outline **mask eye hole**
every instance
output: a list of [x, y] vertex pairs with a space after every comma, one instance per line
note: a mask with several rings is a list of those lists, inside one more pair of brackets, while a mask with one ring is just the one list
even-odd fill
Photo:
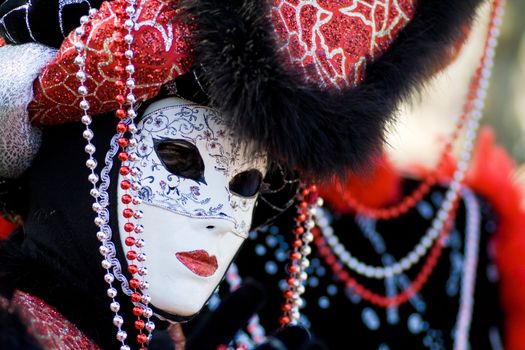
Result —
[[261, 186], [262, 181], [263, 177], [261, 171], [254, 169], [244, 171], [234, 176], [229, 183], [229, 190], [233, 193], [240, 196], [245, 197], [251, 197], [257, 194]]
[[155, 150], [159, 158], [167, 170], [171, 173], [177, 176], [191, 179], [197, 182], [204, 182], [204, 162], [196, 146], [189, 142], [184, 140], [163, 140], [155, 142]]

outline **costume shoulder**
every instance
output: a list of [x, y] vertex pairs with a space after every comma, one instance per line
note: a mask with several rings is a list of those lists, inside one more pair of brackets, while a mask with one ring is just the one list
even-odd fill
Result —
[[36, 350], [40, 350], [42, 349], [35, 340], [28, 332], [25, 326], [16, 314], [11, 313], [5, 308], [0, 308], [0, 349]]

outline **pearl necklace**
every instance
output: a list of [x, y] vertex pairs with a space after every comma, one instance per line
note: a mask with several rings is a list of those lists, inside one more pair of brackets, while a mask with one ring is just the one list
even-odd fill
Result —
[[[468, 350], [469, 336], [473, 310], [476, 276], [477, 272], [481, 222], [480, 217], [480, 207], [477, 198], [468, 188], [464, 188], [461, 192], [465, 206], [465, 238], [463, 272], [461, 286], [461, 291], [455, 329], [454, 342], [454, 350]], [[364, 288], [353, 285], [354, 292], [361, 296], [366, 300], [377, 306], [384, 307], [398, 307], [403, 303], [386, 303], [384, 304], [375, 302], [374, 299], [366, 296], [366, 292], [358, 292], [356, 288]], [[340, 271], [333, 270], [335, 276], [338, 280], [345, 281]], [[414, 288], [413, 286], [408, 286], [407, 291]], [[326, 212], [321, 214], [325, 216]], [[327, 228], [331, 228], [328, 224]]]
[[473, 311], [474, 300], [475, 284], [477, 271], [480, 233], [480, 209], [478, 201], [474, 194], [469, 189], [464, 189], [462, 192], [466, 209], [466, 235], [465, 254], [463, 268], [463, 274], [461, 288], [460, 302], [455, 331], [454, 350], [468, 350], [470, 347], [468, 342]]
[[[458, 158], [458, 163], [444, 201], [430, 227], [414, 248], [404, 257], [394, 264], [385, 267], [368, 265], [358, 260], [340, 244], [338, 238], [333, 234], [333, 230], [327, 228], [323, 229], [328, 244], [346, 267], [355, 272], [368, 278], [383, 279], [404, 273], [420, 262], [439, 236], [444, 227], [445, 223], [451, 215], [454, 206], [465, 178], [474, 147], [474, 143], [486, 98], [496, 46], [500, 30], [503, 1], [495, 0], [484, 51], [480, 64], [480, 80], [470, 114], [470, 120], [466, 123], [465, 138], [462, 150]], [[317, 223], [322, 226], [327, 224], [321, 221]]]
[[[116, 149], [113, 142], [122, 148], [118, 158], [123, 162], [119, 172], [122, 176], [130, 178], [121, 182], [120, 186], [125, 190], [140, 190], [140, 185], [135, 179], [140, 173], [140, 169], [132, 167], [132, 163], [138, 159], [133, 151], [136, 147], [137, 143], [135, 136], [137, 129], [134, 123], [136, 115], [134, 104], [136, 100], [133, 91], [135, 84], [133, 77], [135, 70], [132, 60], [134, 54], [132, 49], [135, 8], [136, 0], [127, 0], [128, 5], [125, 9], [126, 20], [123, 27], [128, 31], [124, 38], [127, 49], [124, 54], [128, 62], [124, 70], [128, 73], [126, 86], [129, 92], [124, 100], [123, 96], [119, 94], [115, 98], [120, 107], [115, 113], [121, 120], [117, 126], [117, 135], [113, 138], [110, 151], [106, 157], [106, 166], [102, 172], [104, 176], [102, 185], [98, 189], [96, 185], [100, 178], [95, 171], [97, 163], [93, 156], [95, 152], [95, 146], [91, 143], [94, 134], [90, 127], [92, 119], [88, 112], [90, 107], [86, 97], [89, 93], [86, 85], [87, 75], [85, 70], [86, 60], [86, 47], [82, 41], [85, 34], [85, 25], [97, 14], [95, 9], [89, 10], [89, 16], [81, 17], [81, 26], [75, 30], [77, 40], [74, 45], [77, 55], [74, 62], [79, 68], [76, 77], [80, 84], [78, 92], [81, 97], [79, 106], [84, 111], [81, 121], [86, 127], [83, 136], [87, 142], [85, 150], [89, 157], [85, 164], [91, 172], [87, 179], [93, 186], [90, 192], [95, 201], [92, 207], [97, 215], [94, 221], [99, 228], [96, 236], [101, 243], [99, 250], [103, 258], [101, 265], [106, 271], [104, 278], [108, 284], [107, 295], [111, 299], [110, 308], [114, 314], [113, 323], [117, 328], [116, 338], [121, 343], [120, 350], [130, 350], [130, 346], [126, 344], [127, 332], [122, 329], [124, 322], [123, 317], [119, 315], [120, 305], [116, 299], [117, 291], [112, 284], [116, 277], [122, 277], [120, 263], [116, 257], [115, 248], [111, 240], [111, 229], [109, 225], [108, 195], [109, 177], [106, 173], [111, 166], [113, 160], [109, 153], [114, 156]], [[139, 249], [139, 253], [130, 250], [125, 256], [130, 262], [136, 259], [140, 262], [140, 268], [135, 265], [129, 265], [128, 270], [131, 275], [138, 274], [137, 278], [132, 278], [128, 284], [134, 289], [131, 293], [131, 299], [135, 306], [132, 311], [137, 318], [133, 325], [139, 332], [136, 340], [141, 349], [145, 349], [145, 344], [150, 340], [155, 324], [149, 319], [153, 314], [152, 309], [148, 307], [151, 298], [143, 292], [148, 289], [148, 282], [142, 278], [147, 274], [147, 269], [144, 265], [145, 257], [141, 250], [144, 245], [143, 239], [136, 240], [130, 236], [125, 239], [127, 247], [131, 242]], [[127, 207], [123, 214], [127, 221], [124, 225], [124, 230], [129, 233], [133, 232], [139, 234], [143, 232], [143, 226], [130, 222], [132, 218], [138, 221], [142, 216], [141, 212]], [[127, 193], [120, 198], [125, 205], [138, 205], [141, 201], [138, 196]], [[129, 106], [127, 112], [123, 110], [123, 105], [126, 100]], [[124, 84], [118, 81], [117, 89], [124, 89]], [[130, 133], [129, 139], [124, 137], [125, 131]], [[148, 335], [143, 333], [143, 329], [147, 329]], [[109, 270], [113, 268], [115, 275]], [[140, 317], [146, 318], [145, 323]], [[124, 14], [116, 13], [119, 17]]]

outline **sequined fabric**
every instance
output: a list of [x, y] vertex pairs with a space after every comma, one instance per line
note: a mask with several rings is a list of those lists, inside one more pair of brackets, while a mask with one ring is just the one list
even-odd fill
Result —
[[274, 26], [279, 38], [281, 46], [280, 50], [286, 62], [299, 70], [305, 81], [329, 88], [341, 88], [355, 86], [364, 78], [364, 73], [367, 63], [379, 57], [414, 16], [416, 0], [275, 0], [272, 15]]
[[[134, 59], [136, 87], [134, 93], [138, 101], [144, 101], [156, 95], [162, 84], [185, 72], [192, 65], [188, 40], [190, 35], [188, 27], [174, 19], [177, 12], [178, 1], [162, 0], [138, 0], [137, 5], [136, 22], [133, 49], [135, 53]], [[118, 79], [126, 81], [127, 74], [123, 69], [128, 61], [124, 56], [115, 54], [117, 50], [124, 53], [126, 45], [123, 40], [125, 32], [122, 25], [125, 14], [126, 0], [117, 0], [103, 3], [95, 17], [87, 26], [87, 34], [82, 38], [88, 47], [86, 58], [87, 86], [90, 93], [87, 98], [90, 104], [90, 112], [95, 115], [115, 110], [118, 106], [114, 99], [117, 92], [114, 84]], [[77, 91], [79, 83], [75, 76], [79, 68], [73, 62], [77, 54], [73, 45], [78, 39], [72, 32], [63, 43], [56, 59], [47, 66], [35, 84], [35, 97], [29, 107], [32, 123], [57, 124], [79, 120], [82, 114], [78, 106], [81, 99]], [[121, 72], [114, 70], [117, 66], [121, 68]]]
[[73, 324], [63, 317], [57, 310], [50, 306], [40, 299], [24, 292], [16, 291], [10, 303], [4, 298], [0, 298], [0, 307], [10, 310], [9, 312], [16, 313], [26, 326], [29, 334], [35, 338], [43, 350], [99, 350], [100, 348], [90, 340]]
[[33, 96], [33, 82], [44, 67], [54, 58], [56, 51], [40, 44], [31, 43], [22, 45], [7, 45], [0, 47], [0, 177], [9, 178], [15, 178], [21, 175], [29, 166], [40, 145], [40, 131], [30, 125], [27, 107]]

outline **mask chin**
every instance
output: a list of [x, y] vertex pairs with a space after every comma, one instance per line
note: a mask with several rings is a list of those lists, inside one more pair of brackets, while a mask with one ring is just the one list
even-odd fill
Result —
[[226, 271], [223, 275], [220, 282], [218, 283], [216, 287], [208, 297], [202, 308], [194, 314], [189, 316], [183, 316], [175, 314], [168, 312], [156, 307], [152, 301], [149, 306], [153, 311], [155, 317], [162, 321], [170, 323], [182, 323], [187, 322], [192, 320], [196, 317], [205, 309], [214, 293], [218, 291], [219, 286], [222, 284], [225, 279], [227, 272], [237, 257], [240, 252], [246, 241], [246, 239], [239, 248], [236, 253], [234, 258], [230, 262]]

